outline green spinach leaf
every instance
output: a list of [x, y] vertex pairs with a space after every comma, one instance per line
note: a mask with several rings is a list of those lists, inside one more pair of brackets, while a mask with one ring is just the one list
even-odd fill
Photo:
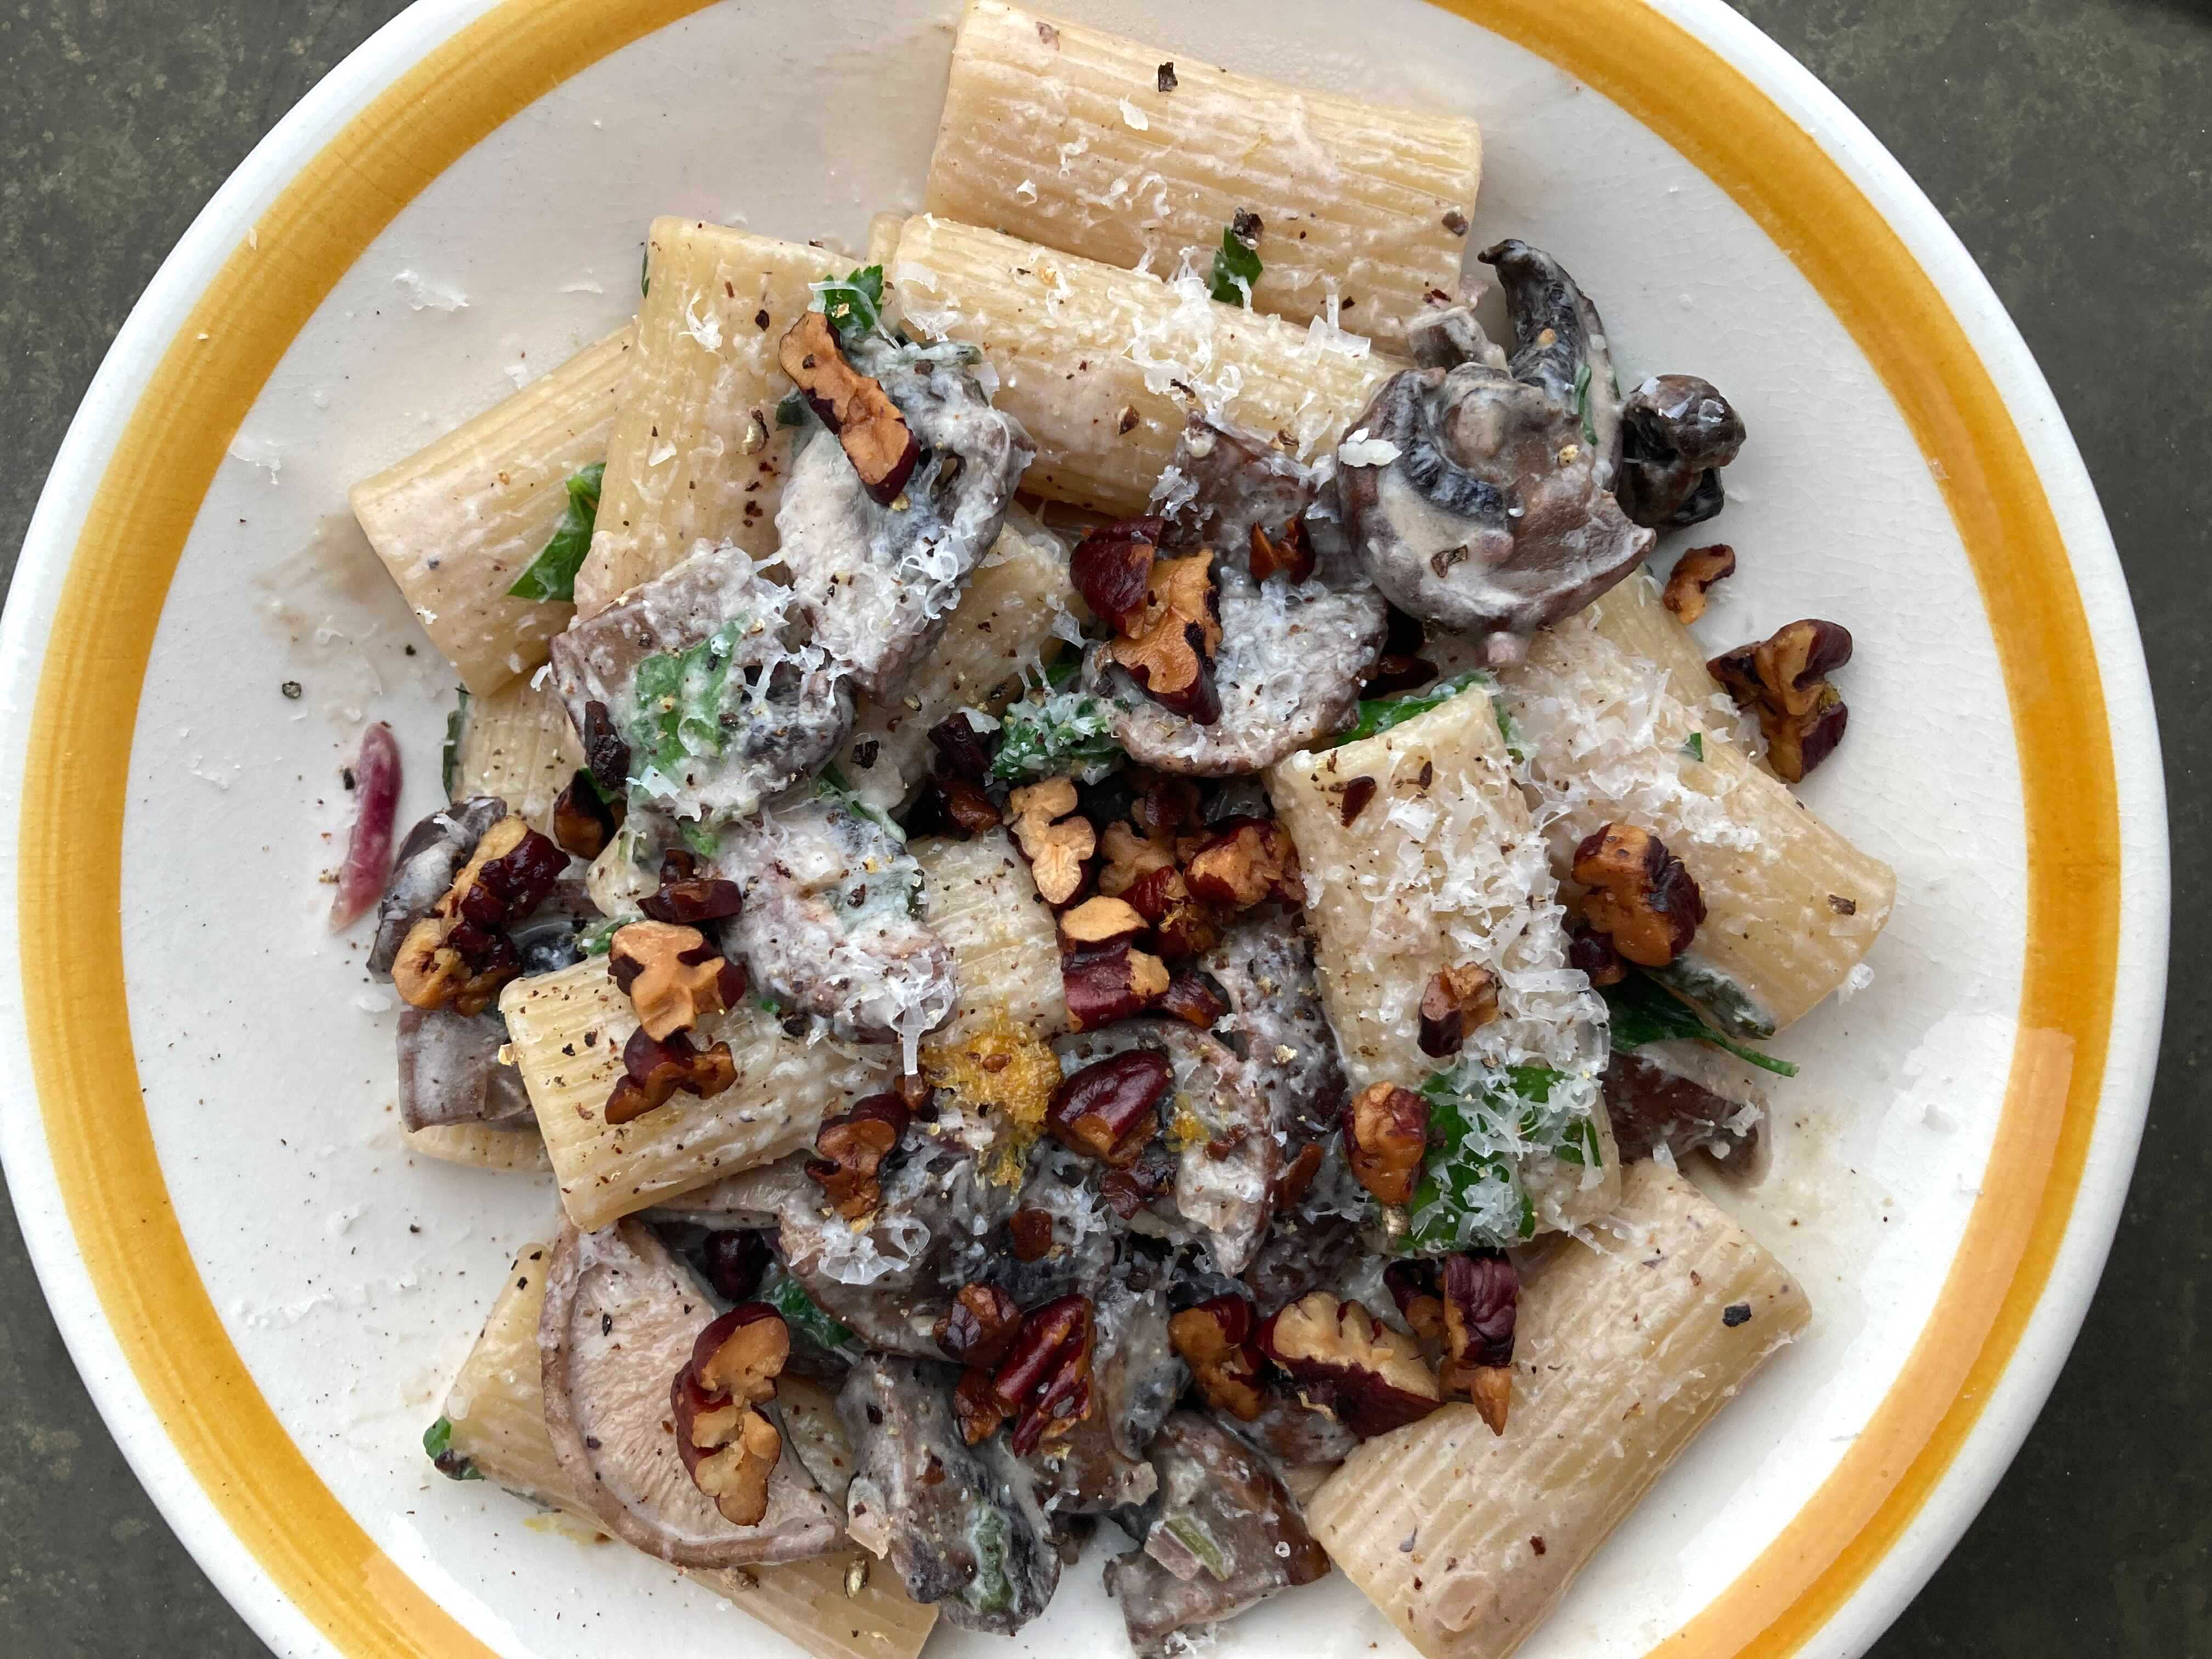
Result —
[[575, 574], [590, 550], [602, 489], [605, 462], [588, 465], [567, 480], [568, 506], [547, 544], [507, 592], [509, 596], [535, 601], [573, 601]]
[[1257, 216], [1241, 211], [1224, 230], [1212, 261], [1209, 285], [1212, 299], [1222, 303], [1242, 306], [1249, 303], [1248, 290], [1257, 284], [1264, 267], [1256, 250], [1261, 228]]
[[1613, 1048], [1622, 1052], [1668, 1040], [1692, 1040], [1712, 1045], [1778, 1076], [1793, 1077], [1799, 1072], [1797, 1065], [1768, 1054], [1727, 1036], [1708, 1024], [1696, 1011], [1644, 973], [1632, 970], [1619, 984], [1601, 989], [1610, 1012]]

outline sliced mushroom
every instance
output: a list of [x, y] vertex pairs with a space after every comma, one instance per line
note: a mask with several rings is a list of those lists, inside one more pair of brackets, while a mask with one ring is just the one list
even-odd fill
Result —
[[725, 836], [713, 872], [737, 883], [743, 892], [743, 912], [726, 926], [725, 942], [746, 957], [755, 984], [787, 1012], [823, 1017], [837, 1035], [859, 1042], [903, 1042], [907, 1071], [914, 1070], [918, 1041], [951, 1016], [957, 994], [951, 951], [920, 916], [921, 872], [898, 838], [881, 823], [833, 799], [817, 797], [776, 806]]
[[410, 1131], [431, 1126], [465, 1123], [501, 1130], [535, 1131], [536, 1121], [519, 1069], [499, 1062], [498, 1053], [508, 1039], [505, 1021], [491, 1009], [471, 1017], [445, 1009], [426, 1011], [410, 1006], [402, 1010], [398, 1027], [398, 1108], [404, 1127]]
[[1644, 560], [1656, 538], [1629, 520], [1611, 493], [1620, 443], [1620, 407], [1601, 325], [1594, 308], [1555, 261], [1520, 242], [1506, 241], [1482, 256], [1499, 270], [1515, 324], [1516, 346], [1508, 369], [1501, 371], [1492, 355], [1442, 367], [1407, 369], [1385, 383], [1340, 447], [1336, 494], [1345, 527], [1375, 584], [1413, 617], [1476, 635], [1491, 663], [1519, 661], [1534, 629], [1591, 602]]
[[818, 432], [794, 458], [777, 517], [781, 562], [791, 569], [799, 601], [812, 622], [814, 641], [849, 672], [855, 685], [878, 701], [895, 697], [910, 668], [936, 641], [971, 571], [996, 539], [1018, 482], [1035, 451], [1018, 420], [995, 408], [969, 368], [969, 353], [957, 343], [919, 346], [873, 338], [848, 349], [854, 368], [879, 382], [920, 444], [920, 460], [889, 505], [879, 504], [836, 436]]
[[1146, 1511], [1142, 1549], [1115, 1558], [1106, 1568], [1106, 1588], [1119, 1601], [1132, 1645], [1139, 1656], [1166, 1653], [1176, 1633], [1235, 1616], [1285, 1589], [1315, 1581], [1329, 1571], [1328, 1556], [1307, 1529], [1297, 1504], [1258, 1454], [1209, 1418], [1185, 1411], [1168, 1419], [1149, 1450], [1159, 1474], [1160, 1490]]
[[948, 1621], [967, 1628], [1010, 1635], [1042, 1612], [1057, 1586], [1061, 1564], [1049, 1524], [1032, 1492], [1030, 1476], [998, 1434], [971, 1448], [963, 1440], [950, 1398], [957, 1373], [946, 1365], [872, 1355], [854, 1366], [839, 1396], [838, 1408], [854, 1451], [855, 1472], [848, 1492], [848, 1531], [855, 1540], [888, 1560], [914, 1601], [937, 1605]]
[[1274, 1128], [1291, 1148], [1334, 1135], [1349, 1089], [1321, 997], [1311, 939], [1297, 920], [1261, 915], [1242, 918], [1226, 928], [1217, 945], [1198, 959], [1196, 966], [1219, 988], [1229, 1005], [1228, 1026], [1214, 1028], [1243, 1054], [1255, 1085], [1267, 1100]]
[[612, 1533], [647, 1553], [680, 1566], [720, 1567], [798, 1560], [827, 1553], [840, 1541], [836, 1512], [787, 1448], [770, 1479], [767, 1516], [755, 1527], [731, 1524], [693, 1482], [682, 1461], [669, 1417], [672, 1382], [690, 1360], [694, 1342], [717, 1312], [712, 1302], [645, 1224], [628, 1219], [591, 1235], [564, 1227], [547, 1267], [546, 1299], [538, 1329], [548, 1431], [556, 1455], [594, 1514]]
[[1683, 528], [1714, 517], [1725, 504], [1725, 494], [1719, 470], [1734, 461], [1747, 436], [1743, 421], [1723, 394], [1709, 382], [1695, 376], [1672, 374], [1649, 378], [1631, 392], [1623, 410], [1623, 455], [1616, 490], [1627, 515], [1638, 524], [1657, 529]]
[[1248, 1060], [1215, 1037], [1176, 1020], [1141, 1018], [1055, 1043], [1064, 1069], [1070, 1074], [1106, 1056], [1140, 1047], [1166, 1053], [1176, 1079], [1164, 1143], [1173, 1146], [1175, 1180], [1139, 1216], [1150, 1230], [1174, 1238], [1202, 1234], [1214, 1269], [1231, 1277], [1243, 1272], [1255, 1256], [1273, 1214], [1274, 1183], [1281, 1168], [1282, 1149], [1273, 1131], [1269, 1100], [1256, 1085]]
[[1035, 1474], [1040, 1498], [1054, 1514], [1108, 1514], [1149, 1500], [1157, 1487], [1157, 1474], [1145, 1451], [1189, 1382], [1189, 1370], [1170, 1342], [1166, 1275], [1133, 1249], [1125, 1249], [1115, 1267], [1085, 1287], [1093, 1294], [1096, 1346], [1091, 1362], [1091, 1410], [1074, 1428], [1027, 1459]]
[[1607, 1106], [1623, 1165], [1651, 1157], [1662, 1145], [1677, 1158], [1701, 1149], [1740, 1168], [1757, 1155], [1765, 1105], [1764, 1096], [1741, 1076], [1741, 1064], [1692, 1042], [1662, 1042], [1613, 1054], [1602, 1079]]
[[835, 751], [852, 721], [852, 700], [829, 655], [817, 644], [791, 644], [799, 611], [793, 592], [760, 576], [742, 549], [726, 544], [698, 553], [661, 576], [628, 592], [617, 604], [556, 636], [550, 650], [555, 685], [589, 749], [593, 734], [611, 728], [625, 749], [633, 794], [678, 818], [722, 821], [744, 817], [777, 792], [812, 774]]
[[1387, 633], [1387, 607], [1353, 561], [1323, 550], [1309, 551], [1310, 574], [1300, 580], [1297, 568], [1271, 575], [1255, 575], [1255, 534], [1268, 546], [1273, 566], [1285, 539], [1303, 542], [1319, 481], [1312, 471], [1255, 434], [1198, 415], [1184, 430], [1171, 470], [1166, 541], [1176, 550], [1213, 549], [1220, 639], [1212, 668], [1219, 714], [1206, 722], [1175, 711], [1152, 697], [1114, 661], [1109, 641], [1085, 655], [1085, 687], [1114, 704], [1116, 739], [1137, 762], [1166, 772], [1214, 776], [1254, 772], [1342, 728], [1356, 711], [1360, 683]]
[[408, 932], [446, 894], [486, 831], [508, 812], [505, 801], [495, 795], [464, 799], [428, 815], [412, 828], [399, 848], [378, 907], [377, 924], [368, 963], [373, 972], [388, 975]]

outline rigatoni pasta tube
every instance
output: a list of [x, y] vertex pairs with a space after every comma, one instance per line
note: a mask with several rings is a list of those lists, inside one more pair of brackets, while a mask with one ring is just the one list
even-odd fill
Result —
[[[520, 1252], [475, 1346], [451, 1387], [446, 1402], [448, 1455], [469, 1462], [487, 1480], [556, 1509], [596, 1530], [598, 1523], [558, 1461], [545, 1427], [538, 1324], [545, 1292], [544, 1270], [550, 1247], [532, 1244]], [[696, 1571], [688, 1575], [787, 1637], [817, 1659], [915, 1659], [933, 1626], [936, 1609], [910, 1601], [892, 1573], [868, 1573], [857, 1595], [846, 1588], [860, 1553], [847, 1551], [816, 1560], [745, 1570]]]
[[1006, 1024], [1022, 1026], [1041, 1040], [1065, 1033], [1070, 1024], [1061, 984], [1057, 929], [1053, 912], [1042, 900], [1027, 866], [1004, 830], [991, 830], [963, 842], [944, 836], [918, 841], [911, 848], [923, 872], [927, 918], [954, 954], [960, 996], [952, 1021], [931, 1040], [936, 1044], [954, 1043], [972, 1032]]
[[557, 972], [512, 981], [499, 1002], [510, 1031], [509, 1053], [523, 1077], [554, 1167], [564, 1208], [577, 1228], [588, 1231], [721, 1176], [778, 1158], [811, 1142], [823, 1113], [884, 1086], [891, 1076], [884, 1064], [827, 1041], [813, 1045], [786, 1035], [778, 1019], [750, 1002], [701, 1025], [696, 1042], [728, 1042], [738, 1079], [731, 1089], [704, 1101], [679, 1091], [665, 1104], [622, 1125], [607, 1124], [604, 1109], [623, 1068], [622, 1050], [637, 1023], [629, 999], [613, 985], [604, 957], [592, 957]]
[[496, 795], [540, 832], [549, 833], [554, 802], [583, 764], [581, 746], [567, 710], [550, 685], [539, 688], [527, 678], [516, 679], [489, 696], [471, 697], [465, 714], [459, 747], [456, 796]]
[[499, 1172], [539, 1174], [550, 1172], [552, 1165], [539, 1135], [526, 1127], [522, 1130], [495, 1129], [474, 1123], [431, 1124], [402, 1133], [408, 1151], [443, 1162]]
[[1495, 977], [1499, 1012], [1473, 1032], [1461, 1056], [1495, 1068], [1542, 1066], [1559, 1075], [1555, 1103], [1586, 1114], [1595, 1139], [1595, 1168], [1506, 1143], [1495, 1150], [1516, 1165], [1540, 1229], [1578, 1224], [1611, 1208], [1620, 1180], [1597, 1077], [1603, 1065], [1602, 1008], [1580, 974], [1570, 969], [1558, 887], [1513, 774], [1491, 697], [1478, 685], [1378, 735], [1281, 761], [1267, 774], [1270, 797], [1297, 848], [1322, 996], [1353, 1089], [1383, 1082], [1415, 1089], [1446, 1063], [1421, 1049], [1419, 1004], [1432, 978], [1444, 969], [1479, 965]]
[[568, 508], [568, 479], [604, 459], [633, 354], [634, 330], [626, 325], [428, 447], [353, 487], [349, 499], [363, 531], [432, 640], [475, 696], [486, 696], [546, 659], [546, 641], [566, 626], [573, 610], [568, 604], [510, 598], [508, 590], [547, 545]]
[[1001, 383], [994, 403], [1019, 417], [1038, 448], [1023, 485], [1034, 494], [1118, 516], [1141, 511], [1173, 453], [1190, 408], [1202, 404], [1248, 428], [1280, 436], [1304, 457], [1334, 446], [1383, 380], [1405, 365], [1373, 350], [1363, 337], [1294, 324], [1211, 301], [1197, 281], [1173, 283], [925, 214], [907, 221], [890, 276], [908, 324], [925, 334], [967, 341], [982, 349]]
[[927, 192], [927, 210], [1116, 265], [1171, 272], [1188, 250], [1205, 269], [1225, 228], [1240, 211], [1261, 216], [1263, 273], [1251, 292], [1254, 307], [1300, 324], [1327, 313], [1332, 292], [1344, 301], [1343, 324], [1395, 346], [1428, 290], [1455, 291], [1482, 161], [1480, 128], [1467, 117], [1397, 109], [1234, 74], [1175, 52], [988, 0], [971, 0], [959, 28]]
[[1775, 1351], [1804, 1328], [1811, 1312], [1802, 1288], [1759, 1243], [1680, 1176], [1647, 1161], [1627, 1171], [1618, 1211], [1527, 1273], [1520, 1297], [1508, 1423], [1496, 1436], [1471, 1406], [1455, 1405], [1358, 1448], [1310, 1500], [1307, 1521], [1335, 1563], [1430, 1659], [1505, 1659], [1555, 1606], [1576, 1573], [1692, 1437]]
[[576, 575], [576, 612], [589, 618], [632, 587], [682, 562], [699, 540], [732, 541], [757, 556], [775, 548], [775, 517], [793, 445], [792, 431], [776, 423], [776, 404], [792, 387], [777, 363], [780, 339], [812, 301], [809, 284], [852, 264], [823, 250], [681, 218], [661, 218], [648, 229], [646, 295], [639, 310], [635, 370], [607, 444], [607, 464], [591, 551]]
[[1524, 662], [1499, 672], [1503, 700], [1528, 750], [1530, 775], [1553, 803], [1547, 830], [1555, 868], [1566, 869], [1577, 843], [1610, 821], [1631, 823], [1658, 836], [1695, 879], [1706, 912], [1689, 951], [1665, 973], [1668, 981], [1704, 1005], [1717, 1020], [1746, 1035], [1767, 1035], [1790, 1024], [1846, 981], [1880, 933], [1894, 903], [1894, 873], [1807, 811], [1781, 782], [1756, 769], [1737, 748], [1692, 715], [1656, 664], [1630, 653], [1582, 616], [1537, 633]]
[[1024, 666], [1036, 666], [1073, 597], [1066, 547], [1024, 509], [1010, 507], [998, 543], [969, 580], [935, 649], [915, 665], [898, 696], [888, 702], [858, 697], [853, 732], [838, 755], [837, 768], [855, 796], [870, 807], [896, 810], [928, 772], [935, 752], [927, 736], [931, 728], [964, 708], [995, 714], [1016, 694]]

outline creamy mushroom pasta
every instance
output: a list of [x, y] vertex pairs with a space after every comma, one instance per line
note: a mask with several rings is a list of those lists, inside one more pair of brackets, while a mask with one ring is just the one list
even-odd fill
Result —
[[1682, 1171], [1696, 1160], [1754, 1179], [1785, 1026], [1863, 974], [1894, 883], [1791, 795], [1844, 735], [1845, 630], [1808, 619], [1715, 653], [1687, 632], [1740, 555], [1708, 535], [1747, 427], [1728, 397], [1689, 374], [1626, 380], [1594, 298], [1554, 257], [1480, 221], [1474, 124], [1257, 82], [1080, 27], [975, 0], [962, 24], [923, 215], [878, 220], [865, 258], [676, 218], [652, 224], [635, 320], [354, 495], [360, 522], [465, 686], [448, 734], [446, 806], [397, 837], [398, 747], [373, 732], [335, 921], [374, 914], [371, 965], [398, 993], [399, 1105], [413, 1145], [438, 1156], [554, 1176], [561, 1212], [518, 1262], [426, 1445], [443, 1473], [498, 1483], [690, 1573], [826, 1659], [917, 1652], [936, 1620], [1012, 1635], [1098, 1559], [1137, 1654], [1165, 1653], [1265, 1599], [1341, 1570], [1426, 1654], [1509, 1653], [1687, 1440], [1810, 1316], [1800, 1287]]

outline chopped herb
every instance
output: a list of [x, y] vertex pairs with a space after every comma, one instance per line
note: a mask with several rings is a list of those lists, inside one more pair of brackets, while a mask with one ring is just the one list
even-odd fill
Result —
[[1430, 1152], [1409, 1209], [1410, 1227], [1398, 1246], [1402, 1251], [1433, 1254], [1476, 1247], [1501, 1248], [1534, 1236], [1534, 1208], [1516, 1166], [1527, 1154], [1548, 1155], [1580, 1168], [1601, 1164], [1603, 1154], [1589, 1109], [1587, 1089], [1560, 1089], [1567, 1076], [1545, 1066], [1486, 1066], [1463, 1064], [1431, 1075], [1419, 1091], [1431, 1104]]
[[483, 1477], [469, 1459], [453, 1454], [450, 1447], [452, 1431], [450, 1419], [441, 1416], [425, 1433], [422, 1438], [424, 1450], [440, 1473], [455, 1480], [479, 1480]]
[[[1095, 783], [1114, 771], [1127, 757], [1113, 734], [1113, 711], [1108, 703], [1085, 691], [1053, 690], [1042, 696], [1030, 693], [1007, 708], [1002, 717], [1000, 747], [990, 770], [993, 779], [1017, 782], [1073, 773], [1084, 783]], [[1052, 684], [1053, 669], [1047, 670], [1048, 684]]]
[[776, 405], [775, 423], [780, 428], [793, 428], [804, 424], [808, 416], [809, 410], [803, 394], [794, 389], [785, 396]]
[[613, 934], [625, 926], [641, 919], [638, 915], [627, 915], [605, 919], [588, 927], [577, 938], [585, 957], [602, 956], [609, 952]]
[[1667, 1040], [1693, 1040], [1719, 1048], [1769, 1072], [1784, 1077], [1796, 1076], [1798, 1066], [1737, 1042], [1711, 1026], [1693, 1009], [1644, 972], [1632, 971], [1620, 983], [1601, 989], [1611, 1014], [1612, 1042], [1615, 1051], [1626, 1051]]
[[1597, 441], [1594, 419], [1589, 408], [1589, 392], [1592, 372], [1589, 361], [1585, 359], [1577, 363], [1574, 388], [1574, 411], [1577, 417], [1586, 442], [1595, 447]]
[[1215, 300], [1226, 304], [1248, 305], [1251, 290], [1262, 275], [1263, 265], [1256, 250], [1261, 234], [1259, 216], [1241, 210], [1233, 223], [1224, 229], [1212, 263], [1209, 290]]
[[817, 793], [823, 798], [833, 800], [852, 813], [877, 823], [902, 844], [907, 839], [906, 830], [884, 811], [866, 803], [858, 796], [839, 768], [834, 763], [823, 767], [816, 781]]
[[754, 1000], [756, 1007], [773, 1017], [781, 1017], [785, 1012], [781, 1003], [774, 997], [764, 993], [756, 996]]
[[[1486, 670], [1473, 670], [1392, 697], [1360, 701], [1358, 720], [1322, 746], [1330, 747], [1370, 738], [1431, 711], [1471, 687], [1494, 687], [1495, 680]], [[1500, 730], [1510, 746], [1515, 738], [1500, 708]]]
[[1733, 1037], [1749, 1042], [1763, 1042], [1774, 1036], [1778, 1027], [1774, 1018], [1740, 982], [1724, 972], [1693, 957], [1684, 956], [1663, 968], [1646, 970], [1653, 979], [1694, 1003], [1715, 1025]]
[[1233, 1559], [1198, 1516], [1186, 1514], [1171, 1516], [1162, 1522], [1163, 1529], [1182, 1544], [1213, 1579], [1226, 1582], [1233, 1569]]
[[1693, 761], [1701, 763], [1705, 759], [1702, 732], [1692, 732], [1680, 746], [1680, 754]]
[[762, 1286], [759, 1298], [777, 1310], [794, 1333], [830, 1353], [857, 1357], [863, 1347], [854, 1333], [817, 1304], [799, 1281], [788, 1274], [777, 1270]]
[[649, 295], [649, 286], [650, 246], [641, 249], [641, 295]]
[[605, 462], [588, 465], [566, 481], [568, 503], [562, 516], [545, 546], [507, 591], [508, 596], [535, 601], [573, 601], [575, 576], [591, 546], [602, 489]]
[[679, 653], [657, 653], [641, 659], [633, 673], [637, 720], [630, 736], [634, 751], [634, 780], [651, 769], [672, 781], [680, 778], [691, 758], [720, 756], [724, 742], [721, 718], [731, 681], [730, 666], [738, 641], [751, 623], [749, 615], [730, 618], [714, 634]]
[[880, 264], [854, 270], [842, 281], [812, 284], [825, 314], [847, 350], [880, 329], [884, 272]]
[[447, 718], [441, 758], [442, 784], [449, 800], [453, 799], [459, 777], [460, 757], [471, 700], [469, 691], [464, 687], [457, 689], [457, 705]]
[[712, 859], [720, 852], [720, 838], [714, 830], [700, 822], [690, 820], [677, 820], [677, 826], [679, 835], [690, 849], [700, 857]]
[[1044, 678], [1048, 686], [1055, 690], [1062, 689], [1079, 673], [1081, 665], [1081, 653], [1070, 650], [1058, 657], [1044, 668]]

